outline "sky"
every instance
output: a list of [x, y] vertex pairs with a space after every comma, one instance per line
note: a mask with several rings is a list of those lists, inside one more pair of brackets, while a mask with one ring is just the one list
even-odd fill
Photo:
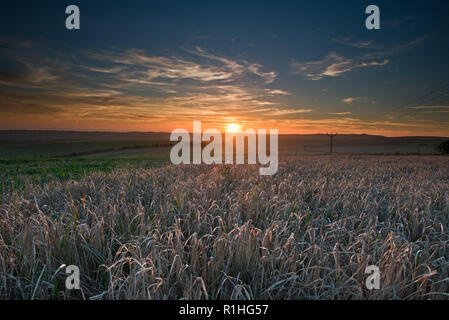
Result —
[[[332, 132], [392, 136], [449, 136], [449, 36], [449, 1], [318, 1], [102, 1], [43, 1], [3, 0], [0, 5], [0, 129], [40, 129], [114, 131], [171, 131], [178, 128], [191, 129], [193, 120], [201, 120], [204, 128], [225, 128], [231, 125], [239, 125], [244, 129], [278, 129], [281, 134], [307, 134]], [[369, 30], [365, 27], [366, 7], [374, 4], [380, 8], [380, 30]], [[80, 30], [67, 30], [65, 8], [72, 3], [80, 8]]]

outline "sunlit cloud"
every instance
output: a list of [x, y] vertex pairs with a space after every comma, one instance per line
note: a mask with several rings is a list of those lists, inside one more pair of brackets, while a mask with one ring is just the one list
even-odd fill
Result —
[[[84, 63], [58, 62], [57, 58], [48, 53], [46, 59], [41, 59], [37, 54], [30, 57], [24, 56], [17, 60], [11, 58], [10, 71], [4, 68], [0, 74], [0, 84], [9, 86], [16, 91], [0, 91], [0, 96], [4, 102], [0, 107], [0, 112], [12, 115], [19, 114], [35, 115], [40, 114], [53, 114], [55, 118], [78, 118], [94, 120], [112, 120], [117, 119], [152, 122], [157, 121], [175, 121], [174, 117], [188, 119], [193, 117], [213, 118], [257, 114], [257, 108], [276, 105], [275, 97], [288, 94], [280, 89], [271, 91], [264, 86], [274, 81], [278, 73], [271, 71], [265, 71], [261, 64], [244, 61], [237, 61], [213, 54], [197, 46], [194, 50], [184, 50], [185, 55], [152, 56], [139, 49], [120, 50], [115, 48], [108, 50], [89, 50], [82, 53]], [[25, 92], [19, 88], [36, 88], [37, 92]], [[66, 73], [71, 75], [70, 79], [65, 78]], [[35, 67], [40, 60], [42, 66]]]
[[371, 100], [370, 100], [366, 97], [349, 97], [341, 99], [341, 103], [342, 102], [349, 105], [353, 104], [355, 102], [363, 101], [363, 102], [372, 104], [376, 102]]
[[378, 60], [374, 60], [367, 57], [364, 58], [350, 59], [332, 52], [325, 57], [324, 59], [320, 60], [302, 63], [294, 61], [291, 64], [293, 74], [301, 75], [311, 80], [320, 80], [327, 77], [337, 77], [343, 74], [359, 68], [379, 66], [383, 66], [389, 63], [389, 59]]
[[409, 107], [409, 109], [449, 109], [449, 106], [412, 106], [414, 107]]
[[264, 79], [267, 84], [274, 82], [278, 74], [274, 71], [266, 72], [261, 71], [263, 66], [257, 63], [250, 63], [246, 61], [235, 61], [216, 55], [209, 53], [205, 50], [200, 47], [196, 47], [195, 50], [185, 50], [194, 55], [213, 60], [220, 62], [235, 73], [240, 74], [247, 72], [249, 72], [260, 77]]
[[378, 49], [366, 54], [349, 58], [335, 52], [331, 52], [322, 59], [313, 61], [299, 62], [294, 59], [291, 63], [291, 74], [301, 75], [310, 80], [319, 80], [331, 77], [337, 77], [356, 69], [360, 69], [370, 67], [379, 67], [384, 66], [390, 63], [389, 57], [404, 51], [415, 47], [421, 43], [427, 38], [425, 35], [414, 40], [388, 48], [384, 48], [380, 46], [375, 46], [373, 42], [352, 42], [346, 38], [346, 40], [338, 40], [334, 39], [333, 41], [348, 45], [367, 48], [371, 45], [371, 49]]
[[328, 113], [328, 114], [333, 115], [339, 115], [337, 116], [344, 115], [350, 115], [353, 113], [351, 112], [336, 112], [332, 113]]
[[347, 104], [351, 104], [355, 101], [360, 99], [361, 98], [353, 97], [355, 98], [347, 97], [349, 98], [345, 98], [341, 100], [343, 102]]
[[[387, 118], [388, 121], [371, 123], [356, 112], [329, 112], [328, 108], [315, 101], [298, 96], [296, 92], [282, 88], [282, 81], [276, 81], [280, 74], [269, 65], [237, 58], [229, 58], [201, 47], [190, 49], [180, 48], [176, 53], [170, 52], [163, 55], [156, 55], [140, 49], [89, 49], [72, 56], [49, 50], [37, 51], [29, 55], [19, 47], [37, 47], [37, 43], [11, 45], [13, 40], [8, 40], [8, 59], [0, 72], [0, 112], [3, 127], [24, 124], [30, 127], [35, 127], [105, 130], [122, 130], [169, 131], [177, 127], [186, 126], [194, 120], [201, 120], [206, 125], [223, 129], [231, 123], [239, 123], [242, 127], [281, 128], [281, 133], [334, 131], [343, 132], [357, 132], [383, 130], [390, 132], [397, 130], [442, 130], [442, 125], [426, 119], [403, 119]], [[388, 51], [384, 50], [351, 58], [333, 52], [321, 60], [293, 64], [294, 73], [303, 75], [308, 79], [336, 78], [352, 70], [385, 65], [389, 62], [388, 55], [414, 46], [423, 41], [419, 39]], [[352, 105], [363, 102], [374, 103], [365, 97], [350, 96], [340, 100], [345, 104]], [[447, 107], [427, 107], [415, 107], [417, 111], [447, 112]], [[352, 43], [360, 47], [374, 46], [373, 42]], [[335, 93], [335, 88], [324, 89], [318, 86], [317, 91]], [[336, 103], [342, 96], [335, 98]]]
[[267, 94], [272, 95], [283, 95], [288, 96], [286, 95], [290, 95], [292, 94], [286, 91], [277, 89], [273, 90], [271, 90], [267, 89]]

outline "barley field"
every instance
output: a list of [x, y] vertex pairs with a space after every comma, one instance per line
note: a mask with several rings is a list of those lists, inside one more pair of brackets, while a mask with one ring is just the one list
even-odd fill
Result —
[[[29, 182], [19, 189], [4, 189], [0, 204], [0, 299], [446, 299], [449, 295], [449, 158], [444, 156], [307, 156], [281, 161], [277, 175], [261, 177], [256, 166], [160, 166], [149, 169], [120, 167], [106, 172], [92, 171], [76, 180], [52, 180], [39, 183]], [[63, 264], [79, 266], [81, 278], [81, 290], [66, 290]], [[368, 290], [365, 285], [366, 277], [365, 270], [368, 265], [377, 265], [381, 273], [379, 290]]]

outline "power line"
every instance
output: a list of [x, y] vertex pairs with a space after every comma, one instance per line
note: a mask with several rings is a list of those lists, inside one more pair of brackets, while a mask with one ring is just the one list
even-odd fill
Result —
[[434, 95], [441, 92], [445, 93], [449, 92], [444, 89], [449, 89], [449, 80], [442, 81], [443, 85], [424, 94], [419, 97], [399, 106], [395, 109], [399, 111], [395, 113], [389, 112], [385, 112], [380, 115], [374, 119], [364, 124], [369, 126], [372, 125], [380, 120], [386, 116], [391, 116], [396, 117], [404, 113], [413, 113], [409, 110], [410, 106], [414, 106], [418, 104], [424, 106], [430, 103], [436, 103], [436, 102], [440, 103], [445, 102], [445, 99], [449, 99], [449, 97], [441, 96]]
[[[429, 106], [434, 106], [443, 105], [449, 102], [449, 97], [447, 97], [440, 95], [441, 96], [437, 96], [431, 97], [425, 100], [420, 101], [420, 102], [413, 105], [409, 105], [408, 108], [393, 116], [396, 118], [398, 117], [402, 117], [415, 113], [418, 108], [414, 108], [412, 107], [417, 107], [424, 106], [422, 107]], [[448, 87], [449, 85], [445, 86]]]

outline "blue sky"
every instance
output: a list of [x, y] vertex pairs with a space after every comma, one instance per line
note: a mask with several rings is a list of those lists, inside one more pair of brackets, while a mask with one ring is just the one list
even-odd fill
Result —
[[[233, 122], [252, 128], [279, 128], [281, 133], [320, 133], [332, 130], [344, 133], [368, 133], [388, 135], [447, 135], [449, 120], [449, 65], [447, 54], [449, 48], [448, 23], [449, 4], [444, 1], [160, 1], [3, 1], [0, 7], [0, 115], [0, 128], [167, 131], [181, 127], [190, 128], [192, 120], [202, 120], [205, 126], [222, 127]], [[81, 12], [81, 30], [65, 30], [65, 7], [70, 4], [78, 5]], [[381, 30], [365, 29], [365, 8], [372, 3], [379, 6], [381, 14]]]

